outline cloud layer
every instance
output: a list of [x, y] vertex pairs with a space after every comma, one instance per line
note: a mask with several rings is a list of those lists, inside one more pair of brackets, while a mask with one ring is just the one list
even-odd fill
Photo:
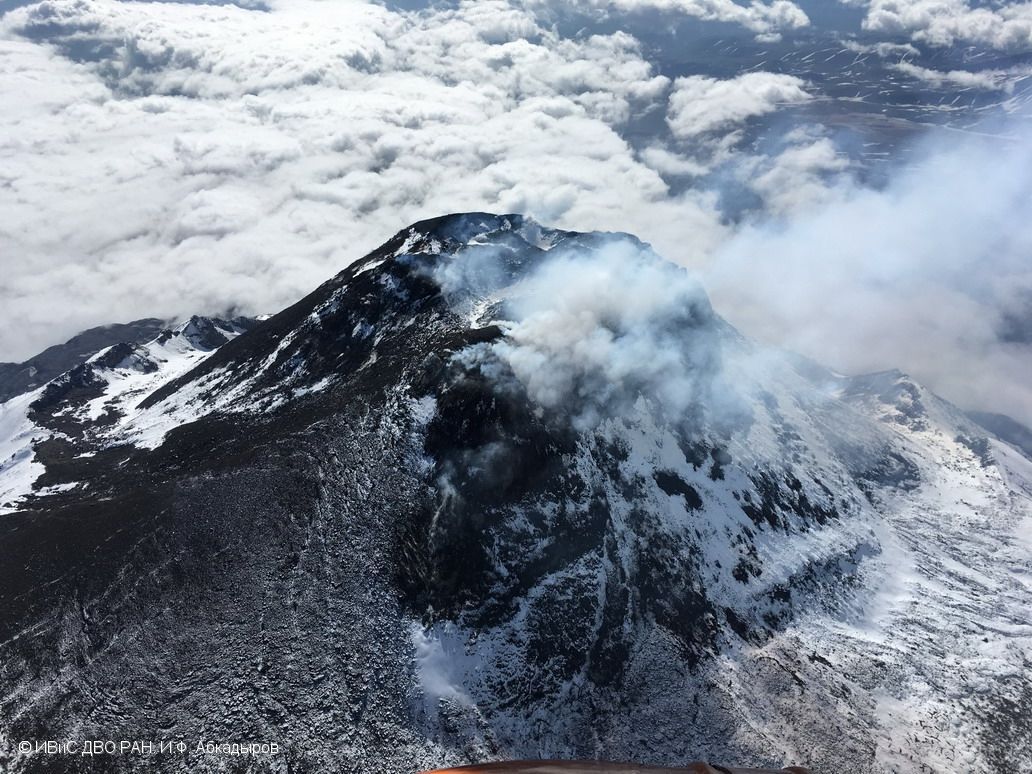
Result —
[[[0, 19], [0, 311], [0, 359], [22, 359], [88, 326], [136, 317], [277, 311], [413, 220], [455, 210], [521, 211], [557, 228], [628, 230], [651, 242], [660, 254], [701, 271], [714, 289], [718, 309], [753, 333], [792, 345], [845, 369], [905, 367], [960, 401], [1031, 417], [1021, 356], [1027, 345], [998, 330], [1021, 330], [1032, 285], [1015, 249], [984, 250], [978, 239], [997, 232], [1021, 242], [1025, 212], [1012, 186], [1025, 159], [1002, 147], [984, 160], [962, 142], [936, 148], [944, 161], [929, 161], [879, 193], [857, 184], [834, 130], [801, 115], [829, 104], [820, 80], [781, 73], [768, 57], [722, 76], [658, 67], [638, 39], [623, 31], [560, 33], [547, 3], [530, 0], [481, 0], [406, 12], [358, 0], [274, 0], [260, 7], [104, 0], [47, 0], [7, 11]], [[795, 3], [716, 0], [585, 0], [576, 5], [603, 14], [660, 11], [708, 23], [729, 23], [760, 37], [812, 29]], [[1028, 73], [1019, 62], [976, 72], [923, 61], [915, 44], [853, 44], [858, 59], [876, 50], [908, 85], [1012, 94]], [[948, 41], [941, 25], [979, 10], [956, 1], [902, 4], [872, 0], [867, 17], [868, 29], [928, 43]], [[1020, 47], [1024, 5], [993, 6], [982, 26], [963, 28], [990, 45]], [[978, 363], [985, 379], [969, 383], [959, 376], [967, 363]], [[777, 127], [762, 138], [754, 131], [764, 120]], [[904, 213], [914, 228], [898, 227]]]
[[846, 0], [852, 4], [864, 4], [868, 6], [864, 27], [868, 31], [890, 35], [904, 35], [933, 46], [948, 46], [964, 43], [983, 44], [997, 49], [1022, 50], [1032, 48], [1032, 2], [1008, 2], [973, 5], [967, 0]]
[[6, 359], [28, 356], [56, 338], [108, 318], [213, 311], [233, 302], [248, 313], [279, 309], [412, 220], [446, 211], [477, 209], [532, 212], [545, 221], [596, 228], [614, 222], [639, 231], [675, 217], [693, 225], [703, 246], [721, 231], [706, 195], [671, 196], [662, 176], [638, 159], [618, 130], [631, 116], [663, 105], [669, 84], [641, 57], [636, 40], [622, 33], [568, 41], [539, 26], [532, 16], [503, 2], [468, 2], [452, 10], [402, 15], [368, 3], [289, 3], [268, 12], [237, 7], [54, 0], [10, 12], [4, 17], [0, 59], [0, 101], [15, 108], [1, 115], [0, 252], [7, 257], [0, 304], [18, 325], [0, 331], [0, 351]]

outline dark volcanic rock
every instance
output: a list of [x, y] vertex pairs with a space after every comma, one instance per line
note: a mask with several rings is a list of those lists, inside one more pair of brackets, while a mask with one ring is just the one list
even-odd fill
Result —
[[968, 412], [968, 416], [981, 426], [1001, 439], [1017, 448], [1027, 457], [1032, 458], [1032, 429], [1003, 414], [980, 412]]

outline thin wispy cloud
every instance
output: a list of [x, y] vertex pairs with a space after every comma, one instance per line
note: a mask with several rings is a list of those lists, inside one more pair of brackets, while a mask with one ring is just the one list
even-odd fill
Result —
[[750, 118], [771, 113], [783, 106], [801, 103], [811, 99], [803, 81], [797, 77], [766, 72], [751, 72], [729, 79], [720, 79], [703, 76], [680, 77], [674, 82], [669, 101], [667, 121], [673, 134], [679, 138], [690, 138], [736, 128]]
[[9, 318], [20, 322], [0, 333], [0, 349], [7, 358], [25, 357], [57, 338], [112, 316], [173, 315], [235, 307], [250, 313], [278, 309], [357, 258], [406, 222], [447, 211], [482, 209], [529, 211], [546, 220], [641, 228], [675, 218], [694, 223], [703, 241], [721, 230], [703, 195], [671, 196], [661, 176], [637, 158], [618, 130], [631, 115], [663, 103], [669, 83], [643, 59], [633, 38], [621, 33], [563, 40], [508, 3], [466, 3], [453, 10], [422, 14], [398, 13], [366, 3], [292, 3], [265, 11], [226, 6], [53, 2], [17, 9], [3, 17], [2, 102], [18, 106], [3, 116], [0, 250], [8, 257], [0, 298]]

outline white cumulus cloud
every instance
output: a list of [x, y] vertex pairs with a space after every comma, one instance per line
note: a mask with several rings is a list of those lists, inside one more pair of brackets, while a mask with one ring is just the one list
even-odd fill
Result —
[[692, 225], [702, 250], [723, 232], [709, 194], [672, 195], [660, 174], [641, 161], [620, 133], [624, 122], [645, 111], [663, 109], [670, 84], [642, 57], [636, 39], [622, 32], [570, 40], [539, 24], [533, 14], [500, 0], [461, 3], [454, 7], [406, 14], [365, 2], [282, 2], [263, 10], [228, 6], [86, 0], [50, 0], [8, 11], [0, 20], [0, 245], [5, 271], [0, 286], [0, 359], [21, 359], [89, 325], [141, 316], [172, 316], [228, 309], [252, 313], [282, 308], [411, 221], [452, 210], [525, 211], [557, 225], [597, 228], [614, 224], [649, 235], [671, 221]]
[[969, 0], [867, 0], [868, 11], [863, 25], [866, 30], [890, 35], [911, 36], [914, 40], [937, 46], [948, 46], [960, 43], [973, 43], [986, 45], [999, 49], [1027, 49], [1032, 47], [1032, 2], [1001, 2], [972, 4]]
[[689, 76], [676, 79], [669, 102], [667, 121], [672, 133], [678, 138], [691, 138], [718, 131], [728, 130], [750, 118], [771, 113], [781, 106], [801, 103], [811, 99], [802, 80], [794, 76], [765, 72], [749, 72], [727, 80], [701, 76]]

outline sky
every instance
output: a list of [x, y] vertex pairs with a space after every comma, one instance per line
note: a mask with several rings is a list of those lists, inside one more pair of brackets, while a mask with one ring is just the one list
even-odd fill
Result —
[[1032, 94], [1032, 4], [957, 0], [753, 0], [484, 0], [440, 3], [280, 0], [221, 3], [0, 0], [0, 360], [21, 360], [90, 326], [147, 317], [276, 312], [417, 219], [457, 211], [520, 212], [559, 228], [634, 232], [670, 260], [696, 271], [718, 311], [752, 337], [801, 352], [846, 373], [901, 368], [963, 407], [1005, 412], [1032, 424], [1032, 228], [1030, 98]]

